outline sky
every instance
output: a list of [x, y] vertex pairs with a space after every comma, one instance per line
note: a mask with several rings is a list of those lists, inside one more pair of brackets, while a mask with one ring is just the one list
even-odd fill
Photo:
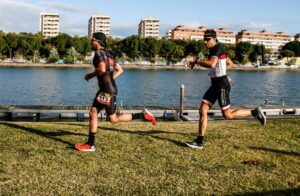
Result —
[[110, 33], [112, 37], [118, 37], [123, 38], [132, 35], [136, 35], [138, 31], [138, 26], [141, 19], [151, 16], [160, 20], [160, 36], [164, 35], [164, 33], [178, 25], [183, 25], [191, 27], [226, 28], [236, 33], [244, 29], [259, 31], [264, 29], [270, 32], [283, 32], [293, 36], [300, 32], [300, 0], [215, 0], [211, 1], [205, 0], [150, 0], [148, 1], [138, 0], [52, 0], [0, 0], [0, 30], [7, 32], [26, 32], [37, 33], [39, 30], [39, 18], [41, 12], [51, 12], [60, 14], [60, 28], [61, 32], [75, 35], [83, 36], [87, 35], [88, 20], [92, 15], [99, 14], [110, 16], [111, 22], [111, 28]]

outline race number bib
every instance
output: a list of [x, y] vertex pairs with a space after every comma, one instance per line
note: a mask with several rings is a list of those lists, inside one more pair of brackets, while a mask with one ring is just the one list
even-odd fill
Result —
[[111, 104], [112, 99], [112, 95], [107, 93], [101, 92], [97, 97], [97, 101], [101, 104], [108, 106]]

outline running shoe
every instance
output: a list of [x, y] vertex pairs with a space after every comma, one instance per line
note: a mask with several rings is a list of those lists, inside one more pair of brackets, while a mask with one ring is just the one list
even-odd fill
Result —
[[254, 116], [262, 125], [266, 125], [267, 120], [265, 115], [260, 107], [259, 107], [255, 109], [254, 110]]
[[149, 112], [149, 110], [145, 108], [143, 110], [144, 118], [145, 120], [150, 121], [151, 121], [153, 125], [156, 125], [156, 120], [153, 114]]
[[196, 138], [195, 140], [191, 142], [187, 142], [185, 143], [187, 146], [192, 148], [203, 149], [203, 142], [199, 142]]
[[82, 145], [81, 144], [77, 144], [75, 145], [75, 149], [80, 150], [78, 151], [89, 152], [94, 152], [95, 150], [95, 146], [93, 145], [91, 145], [87, 143], [86, 143]]

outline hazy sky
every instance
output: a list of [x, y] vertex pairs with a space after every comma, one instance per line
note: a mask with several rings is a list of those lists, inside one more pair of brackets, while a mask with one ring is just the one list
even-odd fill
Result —
[[160, 35], [180, 24], [187, 26], [197, 27], [202, 26], [210, 28], [217, 28], [224, 27], [236, 33], [243, 29], [247, 29], [257, 31], [264, 29], [271, 32], [277, 32], [281, 31], [293, 35], [300, 33], [300, 0], [217, 0], [211, 1], [205, 0], [151, 0], [147, 1], [139, 0], [105, 0], [51, 0], [0, 0], [0, 30], [7, 32], [30, 32], [35, 33], [39, 31], [39, 14], [42, 12], [54, 12], [59, 14], [61, 22], [60, 27], [61, 31], [72, 35], [76, 34], [82, 36], [87, 35], [87, 31], [88, 21], [91, 15], [100, 13], [111, 17], [111, 36], [116, 37], [126, 37], [137, 33], [138, 29], [138, 25], [141, 19], [150, 16], [160, 19], [161, 24], [160, 31]]

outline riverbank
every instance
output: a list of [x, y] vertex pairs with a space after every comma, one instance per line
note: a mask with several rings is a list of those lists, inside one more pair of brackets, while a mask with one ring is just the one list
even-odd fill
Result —
[[[65, 64], [45, 63], [8, 63], [0, 62], [0, 67], [38, 67], [53, 68], [51, 67], [58, 68], [91, 68], [92, 64]], [[127, 64], [125, 65], [120, 65], [125, 69], [130, 69], [151, 70], [189, 70], [189, 68], [185, 66], [175, 65], [162, 66], [160, 65], [141, 65], [131, 64]], [[259, 66], [261, 67], [247, 66], [237, 65], [231, 69], [236, 70], [247, 70], [251, 71], [256, 70], [285, 70], [300, 71], [300, 65], [286, 66]], [[195, 70], [206, 69], [201, 67], [200, 67], [196, 67]]]

